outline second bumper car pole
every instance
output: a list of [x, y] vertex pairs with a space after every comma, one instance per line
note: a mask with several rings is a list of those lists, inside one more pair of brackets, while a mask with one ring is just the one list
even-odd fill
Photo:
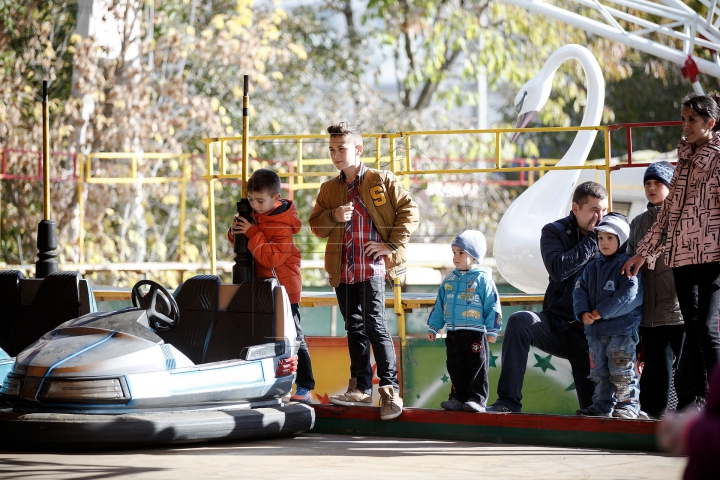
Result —
[[50, 183], [49, 162], [50, 158], [49, 133], [48, 80], [43, 80], [42, 85], [43, 134], [42, 166], [43, 170], [43, 220], [39, 221], [38, 229], [37, 244], [38, 252], [36, 266], [36, 278], [45, 278], [51, 274], [58, 271], [57, 251], [57, 241], [56, 226], [54, 221], [50, 220]]
[[[241, 184], [243, 198], [236, 205], [237, 213], [248, 221], [252, 221], [251, 216], [252, 210], [247, 198], [248, 164], [249, 159], [248, 150], [249, 116], [249, 98], [248, 94], [249, 84], [249, 76], [244, 74], [243, 117], [242, 144], [242, 186]], [[234, 253], [235, 253], [233, 269], [233, 283], [238, 284], [250, 280], [254, 277], [254, 260], [251, 253], [248, 248], [248, 238], [243, 234], [238, 235], [234, 235]]]

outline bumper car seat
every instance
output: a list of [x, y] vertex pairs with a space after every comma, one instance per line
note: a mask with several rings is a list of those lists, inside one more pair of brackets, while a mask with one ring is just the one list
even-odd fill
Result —
[[218, 313], [217, 321], [210, 342], [205, 362], [214, 362], [242, 358], [242, 352], [247, 347], [262, 345], [284, 340], [283, 331], [278, 331], [276, 311], [276, 293], [275, 288], [280, 285], [275, 278], [257, 278], [232, 287], [237, 288], [226, 308]]
[[[4, 305], [0, 314], [0, 325], [4, 325], [0, 338], [2, 348], [11, 356], [15, 356], [43, 335], [67, 321], [98, 310], [91, 288], [78, 272], [58, 271], [43, 279], [23, 279], [19, 272], [9, 271], [1, 275], [2, 287], [0, 305]], [[18, 292], [20, 302], [19, 311], [9, 305], [17, 301]], [[17, 284], [17, 291], [12, 287], [14, 277]]]
[[189, 358], [196, 365], [206, 363], [205, 357], [216, 320], [219, 301], [219, 288], [221, 284], [219, 277], [212, 275], [199, 275], [189, 279], [180, 286], [176, 294], [176, 298], [180, 315], [180, 320], [174, 329], [164, 332], [157, 332], [165, 342], [171, 344]]
[[0, 271], [0, 347], [7, 352], [9, 351], [10, 341], [15, 324], [20, 320], [20, 308], [21, 304], [20, 297], [20, 281], [23, 277], [20, 271], [10, 270], [12, 271]]

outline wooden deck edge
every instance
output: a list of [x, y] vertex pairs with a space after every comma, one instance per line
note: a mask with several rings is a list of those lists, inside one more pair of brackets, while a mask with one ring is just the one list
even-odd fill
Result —
[[450, 412], [438, 410], [406, 408], [396, 420], [380, 421], [378, 407], [343, 407], [331, 405], [313, 405], [317, 414], [313, 433], [432, 439], [454, 441], [465, 441], [581, 448], [657, 452], [655, 430], [658, 422], [651, 421], [530, 414], [509, 414]]

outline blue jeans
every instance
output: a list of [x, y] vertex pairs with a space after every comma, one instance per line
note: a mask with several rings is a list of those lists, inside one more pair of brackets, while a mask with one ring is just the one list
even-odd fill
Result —
[[637, 414], [639, 410], [639, 395], [638, 376], [634, 368], [636, 359], [636, 346], [638, 342], [638, 335], [603, 336], [598, 337], [588, 336], [591, 366], [590, 377], [596, 384], [593, 399], [593, 406], [599, 411], [605, 414], [610, 414], [614, 408], [623, 408], [631, 410]]
[[397, 377], [395, 348], [389, 333], [385, 311], [385, 283], [383, 277], [376, 277], [366, 281], [353, 284], [341, 283], [335, 290], [340, 310], [345, 322], [348, 341], [348, 348], [351, 362], [350, 371], [351, 377], [357, 380], [357, 389], [367, 393], [372, 392], [372, 371], [370, 363], [370, 348], [371, 344], [375, 358], [380, 387], [390, 385], [398, 392], [399, 387]]

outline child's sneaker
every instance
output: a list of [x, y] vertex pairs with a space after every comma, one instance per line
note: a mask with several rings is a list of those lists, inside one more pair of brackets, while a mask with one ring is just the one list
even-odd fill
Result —
[[651, 420], [652, 418], [645, 412], [641, 410], [638, 413], [637, 419], [640, 420]]
[[511, 410], [507, 407], [501, 404], [502, 403], [495, 402], [494, 404], [487, 406], [485, 410], [486, 412], [497, 413], [518, 413], [520, 412], [515, 412]]
[[463, 408], [464, 411], [468, 412], [481, 413], [487, 411], [485, 410], [487, 409], [478, 403], [473, 401], [469, 401], [464, 403]]
[[308, 404], [312, 404], [313, 399], [311, 391], [303, 387], [297, 386], [295, 394], [290, 397], [290, 401], [303, 403]]
[[593, 417], [610, 417], [611, 415], [610, 413], [606, 414], [599, 411], [595, 406], [592, 405], [586, 408], [576, 410], [576, 415], [580, 416]]
[[441, 402], [440, 406], [445, 410], [452, 411], [462, 411], [463, 409], [463, 403], [458, 400], [454, 398], [449, 398], [451, 399]]
[[616, 418], [631, 419], [637, 419], [638, 415], [635, 411], [628, 407], [619, 407], [612, 412], [612, 416]]
[[365, 406], [372, 407], [372, 398], [371, 394], [367, 394], [357, 389], [357, 385], [355, 377], [349, 380], [348, 388], [345, 394], [330, 396], [328, 399], [329, 403], [344, 406]]
[[379, 388], [379, 392], [381, 397], [380, 402], [381, 409], [380, 412], [380, 416], [381, 420], [389, 420], [398, 417], [402, 413], [403, 407], [403, 401], [395, 391], [392, 385], [388, 385]]

